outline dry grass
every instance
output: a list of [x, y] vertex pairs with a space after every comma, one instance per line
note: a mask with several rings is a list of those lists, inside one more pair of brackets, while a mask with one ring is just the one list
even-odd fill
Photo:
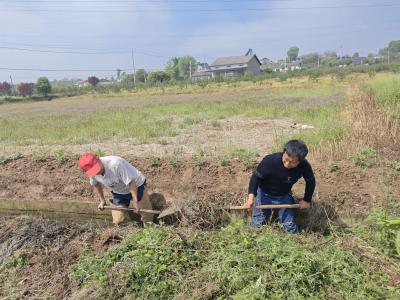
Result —
[[332, 160], [335, 159], [349, 158], [353, 157], [355, 153], [366, 146], [376, 150], [382, 154], [388, 155], [400, 152], [400, 120], [392, 116], [387, 110], [379, 101], [376, 94], [372, 92], [365, 92], [357, 87], [350, 87], [347, 96], [349, 103], [342, 112], [340, 116], [341, 121], [346, 125], [348, 129], [346, 134], [340, 139], [330, 141], [318, 149], [313, 154], [315, 158]]

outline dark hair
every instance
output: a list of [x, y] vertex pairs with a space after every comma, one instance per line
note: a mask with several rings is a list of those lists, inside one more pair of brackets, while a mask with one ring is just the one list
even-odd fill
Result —
[[285, 152], [291, 157], [297, 157], [300, 161], [304, 160], [308, 153], [308, 149], [306, 144], [303, 141], [299, 140], [291, 140], [287, 142], [284, 147], [283, 152]]

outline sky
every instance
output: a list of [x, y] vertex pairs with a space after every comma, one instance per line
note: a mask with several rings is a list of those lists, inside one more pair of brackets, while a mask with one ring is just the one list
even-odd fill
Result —
[[295, 46], [300, 47], [300, 55], [312, 52], [336, 51], [340, 55], [358, 52], [362, 55], [373, 53], [386, 46], [390, 40], [400, 39], [400, 0], [394, 0], [192, 0], [0, 0], [0, 81], [10, 81], [10, 75], [14, 82], [35, 82], [38, 77], [45, 76], [51, 80], [67, 78], [86, 78], [92, 75], [103, 77], [116, 76], [116, 69], [132, 72], [134, 60], [135, 69], [144, 68], [149, 71], [163, 69], [168, 59], [173, 56], [192, 55], [199, 61], [211, 63], [217, 58], [223, 56], [244, 55], [250, 47], [260, 59], [265, 57], [275, 60], [285, 57], [288, 47]]

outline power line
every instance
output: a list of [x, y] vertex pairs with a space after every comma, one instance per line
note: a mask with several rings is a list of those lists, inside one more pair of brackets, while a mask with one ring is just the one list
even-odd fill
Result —
[[259, 12], [263, 11], [284, 10], [302, 10], [325, 9], [330, 9], [353, 8], [368, 8], [391, 7], [395, 7], [400, 6], [400, 3], [391, 3], [387, 4], [373, 4], [357, 5], [351, 4], [347, 5], [327, 6], [320, 6], [298, 7], [283, 7], [261, 8], [237, 8], [203, 9], [193, 9], [185, 8], [177, 9], [173, 8], [167, 9], [139, 9], [131, 10], [127, 9], [121, 10], [72, 10], [50, 9], [3, 9], [2, 12], [42, 12], [65, 13], [118, 13], [147, 12], [204, 12], [208, 13], [221, 12]]
[[43, 69], [23, 68], [18, 68], [4, 67], [0, 67], [0, 70], [15, 71], [28, 71], [47, 72], [113, 72], [117, 70], [118, 69], [122, 71], [132, 71], [132, 69], [130, 68], [123, 69], [119, 68], [111, 69], [65, 69]]
[[[58, 3], [110, 3], [110, 0], [93, 0], [89, 1], [83, 0], [57, 0], [59, 1], [47, 0], [6, 0], [2, 2], [17, 3], [49, 3], [53, 4]], [[219, 1], [213, 0], [169, 0], [168, 3], [226, 3], [236, 3], [241, 4], [244, 3], [240, 0], [217, 0]], [[166, 3], [166, 1], [160, 0], [113, 0], [112, 3]], [[246, 0], [246, 2], [292, 2], [296, 0]]]
[[[89, 47], [75, 47], [71, 44], [67, 45], [32, 44], [3, 41], [2, 44], [21, 46], [38, 48], [72, 50], [88, 50], [93, 52], [48, 51], [51, 53], [53, 52], [57, 53], [88, 54], [107, 54], [130, 53], [132, 48], [128, 46], [109, 47], [109, 46], [100, 45]], [[241, 35], [246, 36], [252, 34], [258, 34], [257, 39], [261, 40], [265, 38], [274, 37], [274, 36], [261, 35], [267, 33], [281, 33], [301, 31], [301, 32], [313, 30], [328, 29], [348, 29], [348, 27], [326, 26], [319, 26], [317, 27], [312, 27], [294, 28], [282, 30], [268, 30], [268, 32], [263, 32], [259, 31], [255, 32], [249, 31], [245, 32], [225, 33], [201, 34], [171, 35], [166, 35], [170, 37], [199, 37], [236, 36]], [[168, 57], [154, 52], [149, 52], [149, 51], [136, 48], [134, 51], [135, 53], [163, 57]], [[350, 31], [346, 30], [345, 32], [337, 32], [338, 34], [345, 33], [349, 33], [370, 28], [370, 27], [377, 28], [375, 24], [374, 26], [364, 26], [355, 28], [354, 30]], [[4, 46], [0, 46], [0, 48], [8, 49], [32, 51], [45, 51], [43, 50], [29, 49], [17, 47]], [[387, 23], [380, 23], [379, 25], [391, 26], [400, 24], [396, 22], [389, 22]], [[153, 35], [151, 36], [156, 38], [165, 37], [165, 35]], [[103, 52], [98, 52], [99, 48], [101, 50], [106, 50]], [[60, 37], [67, 38], [64, 36], [58, 36]], [[120, 38], [124, 38], [122, 35]], [[105, 51], [109, 49], [111, 51]]]
[[63, 51], [45, 50], [31, 49], [12, 47], [0, 46], [0, 49], [16, 50], [20, 51], [35, 52], [46, 53], [65, 54], [72, 54], [91, 55], [103, 55], [114, 54], [129, 53], [129, 51], [124, 51], [104, 52], [87, 52], [67, 51]]
[[[21, 51], [50, 53], [63, 54], [78, 54], [89, 55], [108, 54], [112, 54], [131, 53], [131, 50], [127, 50], [127, 49], [122, 51], [94, 52], [65, 51], [42, 50], [14, 47], [4, 46], [0, 46], [0, 49], [7, 49]], [[143, 55], [147, 56], [158, 57], [168, 59], [177, 54], [167, 56], [151, 52], [142, 51], [134, 48], [134, 53]], [[23, 44], [17, 43], [12, 43], [4, 42], [7, 44], [11, 44], [24, 45], [30, 47], [48, 48], [69, 49], [75, 49], [73, 48], [66, 48], [54, 46], [46, 45]], [[327, 33], [322, 33], [325, 35], [330, 35], [345, 34], [357, 32], [362, 31], [368, 28], [367, 26], [362, 28], [358, 28], [350, 31], [333, 32]], [[232, 40], [229, 41], [245, 41], [258, 42], [265, 41], [265, 37], [257, 36], [259, 37], [251, 38], [251, 37]], [[281, 40], [273, 37], [267, 37], [270, 42], [273, 40]], [[302, 28], [300, 31], [309, 30], [312, 28]], [[314, 37], [318, 34], [313, 34]], [[388, 23], [383, 25], [389, 25]], [[74, 48], [77, 49], [82, 49], [80, 48]]]

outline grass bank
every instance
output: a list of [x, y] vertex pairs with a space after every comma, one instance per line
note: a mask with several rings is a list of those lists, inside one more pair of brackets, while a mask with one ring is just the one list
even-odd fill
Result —
[[400, 119], [400, 75], [393, 75], [391, 76], [378, 76], [375, 78], [364, 83], [363, 88], [368, 92], [372, 92], [375, 99], [385, 107], [393, 117]]
[[70, 277], [86, 297], [105, 298], [120, 298], [133, 297], [137, 299], [397, 299], [400, 295], [400, 289], [387, 285], [388, 275], [376, 265], [369, 263], [349, 250], [343, 249], [339, 238], [315, 239], [311, 236], [292, 236], [270, 228], [257, 231], [247, 229], [243, 223], [237, 222], [217, 232], [184, 231], [179, 229], [155, 227], [134, 232], [119, 245], [95, 256], [82, 256], [70, 270]]

